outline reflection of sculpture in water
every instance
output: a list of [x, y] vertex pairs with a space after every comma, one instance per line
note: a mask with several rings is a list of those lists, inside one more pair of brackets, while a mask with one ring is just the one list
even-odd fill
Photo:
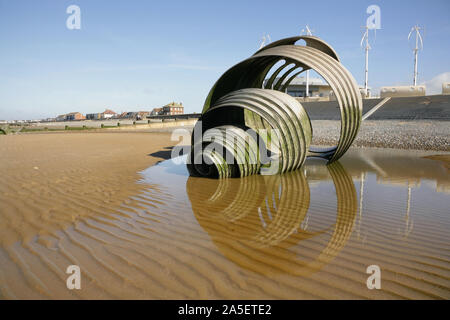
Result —
[[292, 250], [299, 242], [325, 233], [331, 229], [327, 228], [314, 232], [307, 232], [301, 228], [309, 208], [310, 200], [310, 190], [302, 170], [274, 176], [251, 176], [241, 179], [223, 179], [219, 180], [189, 177], [186, 187], [193, 211], [199, 223], [208, 233], [220, 251], [230, 260], [240, 266], [263, 274], [284, 273], [304, 276], [319, 270], [336, 256], [344, 246], [352, 232], [357, 212], [357, 199], [355, 187], [351, 178], [340, 164], [336, 162], [327, 166], [336, 190], [337, 198], [337, 216], [331, 237], [326, 247], [320, 250], [319, 254], [315, 253], [313, 259], [300, 259], [299, 254]]

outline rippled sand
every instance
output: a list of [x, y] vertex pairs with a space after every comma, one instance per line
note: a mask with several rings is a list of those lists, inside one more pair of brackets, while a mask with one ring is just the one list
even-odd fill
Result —
[[[127, 143], [135, 134], [118, 134], [116, 143], [95, 140], [96, 134], [89, 134], [90, 152], [80, 153], [67, 147], [77, 139], [65, 137], [49, 142], [46, 149], [27, 153], [40, 138], [36, 136], [26, 143], [6, 143], [0, 139], [0, 151], [8, 150], [12, 153], [0, 165], [3, 179], [0, 183], [1, 212], [0, 291], [3, 298], [99, 299], [108, 298], [145, 299], [149, 298], [226, 299], [276, 298], [379, 299], [450, 299], [450, 178], [447, 155], [374, 149], [352, 150], [340, 161], [328, 166], [319, 160], [308, 160], [303, 170], [279, 176], [253, 176], [242, 179], [216, 180], [189, 177], [181, 158], [160, 163], [141, 172], [138, 183], [131, 167], [149, 166], [158, 159], [147, 156], [167, 157], [168, 140], [151, 138], [154, 144], [146, 146], [149, 134]], [[67, 290], [65, 269], [72, 264], [80, 265], [82, 275], [81, 290]], [[381, 290], [368, 290], [366, 268], [373, 263], [381, 267]], [[35, 162], [34, 152], [40, 152], [41, 162]], [[71, 177], [57, 183], [64, 176]]]

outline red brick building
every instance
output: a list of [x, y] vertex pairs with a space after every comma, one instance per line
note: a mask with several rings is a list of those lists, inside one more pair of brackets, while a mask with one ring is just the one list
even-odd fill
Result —
[[184, 114], [184, 108], [181, 102], [179, 103], [173, 102], [169, 104], [168, 104], [163, 107], [162, 108], [162, 114], [165, 115], [171, 115]]
[[65, 115], [65, 119], [63, 120], [67, 121], [82, 120], [86, 119], [85, 118], [85, 116], [79, 112], [72, 112]]

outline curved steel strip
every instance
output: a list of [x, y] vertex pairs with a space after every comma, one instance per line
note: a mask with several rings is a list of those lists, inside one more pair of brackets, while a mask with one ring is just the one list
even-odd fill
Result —
[[270, 43], [257, 51], [254, 55], [255, 55], [261, 52], [270, 48], [271, 48], [284, 45], [295, 45], [295, 43], [302, 37], [300, 36], [293, 36], [295, 37], [291, 37], [278, 40]]
[[301, 59], [302, 62], [310, 66], [323, 77], [330, 85], [335, 93], [341, 112], [341, 133], [339, 142], [335, 152], [331, 157], [325, 153], [324, 156], [331, 161], [337, 160], [350, 146], [357, 134], [361, 120], [362, 114], [362, 101], [356, 81], [342, 65], [327, 55], [312, 48], [296, 46], [287, 46], [267, 50], [261, 54], [279, 55], [282, 54], [287, 57], [294, 59]]
[[[205, 120], [207, 129], [218, 124], [251, 128], [257, 133], [265, 129], [274, 129], [274, 133], [263, 140], [267, 147], [269, 141], [279, 141], [279, 147], [273, 150], [280, 160], [278, 172], [284, 172], [297, 169], [303, 164], [306, 156], [319, 156], [332, 162], [340, 158], [352, 144], [359, 130], [362, 116], [362, 99], [355, 80], [345, 67], [340, 62], [335, 50], [320, 38], [309, 36], [281, 39], [263, 48], [247, 59], [237, 64], [224, 73], [214, 85], [207, 97], [203, 110], [201, 120]], [[310, 120], [300, 103], [293, 98], [281, 92], [299, 73], [312, 68], [325, 79], [332, 89], [340, 108], [341, 122], [340, 136], [337, 146], [324, 149], [314, 149], [309, 147], [311, 141], [312, 129]], [[229, 151], [238, 162], [240, 176], [254, 173], [253, 167], [244, 160], [249, 158], [251, 152], [245, 149], [250, 147], [239, 139], [246, 139], [245, 133], [238, 131], [231, 138], [240, 140], [237, 145], [225, 139], [218, 144]], [[211, 151], [205, 151], [216, 167], [219, 176], [228, 177], [236, 174], [235, 166], [227, 164], [224, 158]], [[275, 64], [283, 59], [284, 63], [276, 69], [264, 83], [266, 77]], [[221, 110], [226, 107], [231, 107], [232, 113], [237, 112], [236, 116], [229, 116]], [[300, 39], [305, 40], [306, 46], [294, 45]], [[282, 70], [286, 70], [278, 80], [277, 77]], [[190, 160], [197, 159], [198, 155], [191, 155]], [[192, 145], [199, 145], [192, 137]], [[199, 166], [199, 171], [210, 169]], [[262, 89], [274, 86], [274, 90]], [[202, 145], [200, 150], [206, 149], [206, 145]], [[302, 70], [295, 72], [300, 66]], [[219, 130], [225, 130], [224, 126]]]
[[313, 36], [309, 36], [303, 35], [305, 36], [298, 36], [287, 38], [281, 39], [271, 43], [265, 46], [259, 50], [253, 55], [255, 55], [265, 50], [276, 47], [280, 46], [289, 45], [295, 45], [296, 42], [301, 39], [305, 41], [306, 45], [312, 47], [321, 51], [329, 55], [338, 61], [340, 61], [339, 57], [335, 51], [329, 44], [317, 37]]
[[[277, 77], [280, 72], [291, 63], [289, 61], [285, 60], [285, 62], [273, 72], [271, 76], [267, 81], [264, 87], [267, 89], [272, 89], [273, 84]], [[268, 72], [270, 71], [269, 69]]]
[[279, 91], [284, 92], [285, 92], [290, 83], [299, 75], [305, 71], [307, 70], [302, 68], [301, 70], [291, 75], [285, 82]]
[[295, 70], [299, 68], [300, 66], [296, 64], [294, 64], [294, 66], [289, 69], [279, 78], [277, 82], [273, 88], [273, 90], [277, 90], [281, 91], [280, 88], [283, 84], [285, 79]]
[[303, 40], [306, 42], [306, 46], [314, 48], [319, 50], [325, 53], [333, 58], [339, 62], [340, 62], [340, 59], [338, 55], [335, 51], [329, 44], [317, 37], [313, 36], [307, 36], [305, 35], [298, 38]]
[[[281, 140], [281, 157], [283, 165], [282, 166], [281, 172], [292, 170], [293, 163], [299, 156], [296, 152], [295, 143], [293, 140], [293, 136], [294, 128], [290, 118], [280, 109], [269, 100], [264, 100], [264, 98], [267, 93], [260, 89], [245, 89], [232, 92], [219, 101], [211, 110], [222, 107], [226, 107], [232, 105], [238, 106], [256, 113], [270, 124], [271, 128], [279, 130], [276, 134], [280, 133], [279, 137]], [[262, 97], [257, 95], [257, 90], [260, 90], [264, 93]], [[253, 130], [265, 129], [265, 127], [254, 127]]]
[[[306, 113], [300, 103], [295, 99], [281, 92], [272, 90], [252, 89], [243, 89], [232, 92], [219, 100], [208, 112], [221, 108], [232, 106], [237, 106], [252, 111], [260, 116], [270, 124], [271, 128], [278, 130], [281, 148], [281, 158], [283, 165], [281, 171], [282, 172], [298, 169], [303, 164], [309, 144], [311, 140], [311, 133], [312, 129]], [[254, 127], [255, 130], [264, 129], [260, 127]]]
[[[201, 141], [197, 141], [192, 150], [194, 162], [191, 169], [195, 171], [199, 175], [204, 176], [213, 177], [217, 174], [220, 178], [229, 178], [239, 176], [241, 177], [258, 173], [259, 167], [259, 156], [257, 143], [248, 133], [241, 129], [233, 126], [220, 126], [207, 130], [204, 134]], [[212, 163], [206, 166], [214, 165], [216, 170], [210, 170], [209, 166], [207, 168], [200, 157], [208, 158]], [[215, 151], [225, 149], [232, 158], [232, 163], [227, 162], [227, 154], [222, 154]], [[236, 171], [236, 166], [238, 167], [239, 171]]]
[[[348, 71], [335, 59], [328, 55], [314, 48], [302, 46], [289, 46], [279, 46], [264, 50], [230, 69], [230, 73], [239, 78], [239, 73], [245, 77], [247, 67], [251, 68], [255, 74], [257, 71], [255, 66], [260, 66], [259, 72], [263, 71], [264, 65], [253, 63], [260, 59], [264, 59], [268, 56], [273, 58], [273, 60], [284, 58], [292, 59], [310, 67], [320, 74], [330, 85], [335, 93], [336, 98], [339, 104], [341, 112], [341, 132], [339, 142], [335, 149], [334, 153], [329, 149], [322, 151], [312, 150], [311, 155], [321, 156], [331, 161], [334, 161], [341, 157], [350, 146], [357, 134], [361, 120], [362, 112], [362, 101], [358, 87], [355, 81]], [[226, 81], [227, 73], [225, 73], [223, 82], [219, 79], [211, 95], [211, 103], [215, 102], [217, 91], [217, 96], [222, 96], [230, 92], [241, 88], [234, 83]], [[242, 81], [244, 84], [249, 81]], [[204, 108], [209, 108], [206, 104]]]
[[[280, 173], [297, 169], [304, 163], [311, 139], [311, 124], [304, 109], [296, 99], [278, 91], [253, 88], [248, 88], [231, 92], [217, 101], [211, 108], [201, 116], [210, 122], [217, 123], [222, 115], [219, 111], [224, 108], [236, 107], [249, 112], [252, 121], [248, 122], [246, 116], [243, 123], [234, 123], [234, 125], [250, 128], [261, 136], [262, 130], [271, 129], [267, 134], [272, 134], [271, 138], [264, 140], [265, 148], [269, 147], [271, 153], [279, 154], [280, 166], [276, 171]], [[234, 172], [230, 165], [225, 165], [224, 158], [212, 153], [208, 148], [212, 148], [211, 141], [217, 146], [222, 146], [228, 150], [238, 162], [240, 176], [257, 173], [260, 166], [248, 168], [252, 163], [247, 163], [242, 159], [255, 159], [258, 153], [255, 139], [243, 130], [229, 125], [224, 125], [212, 128], [221, 131], [217, 133], [212, 130], [207, 130], [203, 135], [202, 141], [193, 141], [192, 153], [205, 153], [206, 157], [211, 160], [216, 167], [219, 177], [229, 177]], [[197, 174], [210, 176], [211, 170], [206, 170], [200, 164], [197, 171], [194, 163], [193, 169]], [[199, 162], [199, 155], [192, 155], [190, 158]], [[250, 139], [252, 143], [242, 143], [242, 139]], [[238, 146], [233, 145], [232, 139], [236, 139]], [[210, 124], [204, 125], [208, 128]]]

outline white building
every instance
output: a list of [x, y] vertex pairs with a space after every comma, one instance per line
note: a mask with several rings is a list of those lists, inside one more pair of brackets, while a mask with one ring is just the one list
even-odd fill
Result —
[[380, 96], [381, 98], [390, 97], [406, 97], [421, 96], [425, 96], [426, 91], [426, 87], [424, 85], [420, 86], [415, 86], [411, 85], [413, 86], [399, 86], [381, 87], [380, 90]]

